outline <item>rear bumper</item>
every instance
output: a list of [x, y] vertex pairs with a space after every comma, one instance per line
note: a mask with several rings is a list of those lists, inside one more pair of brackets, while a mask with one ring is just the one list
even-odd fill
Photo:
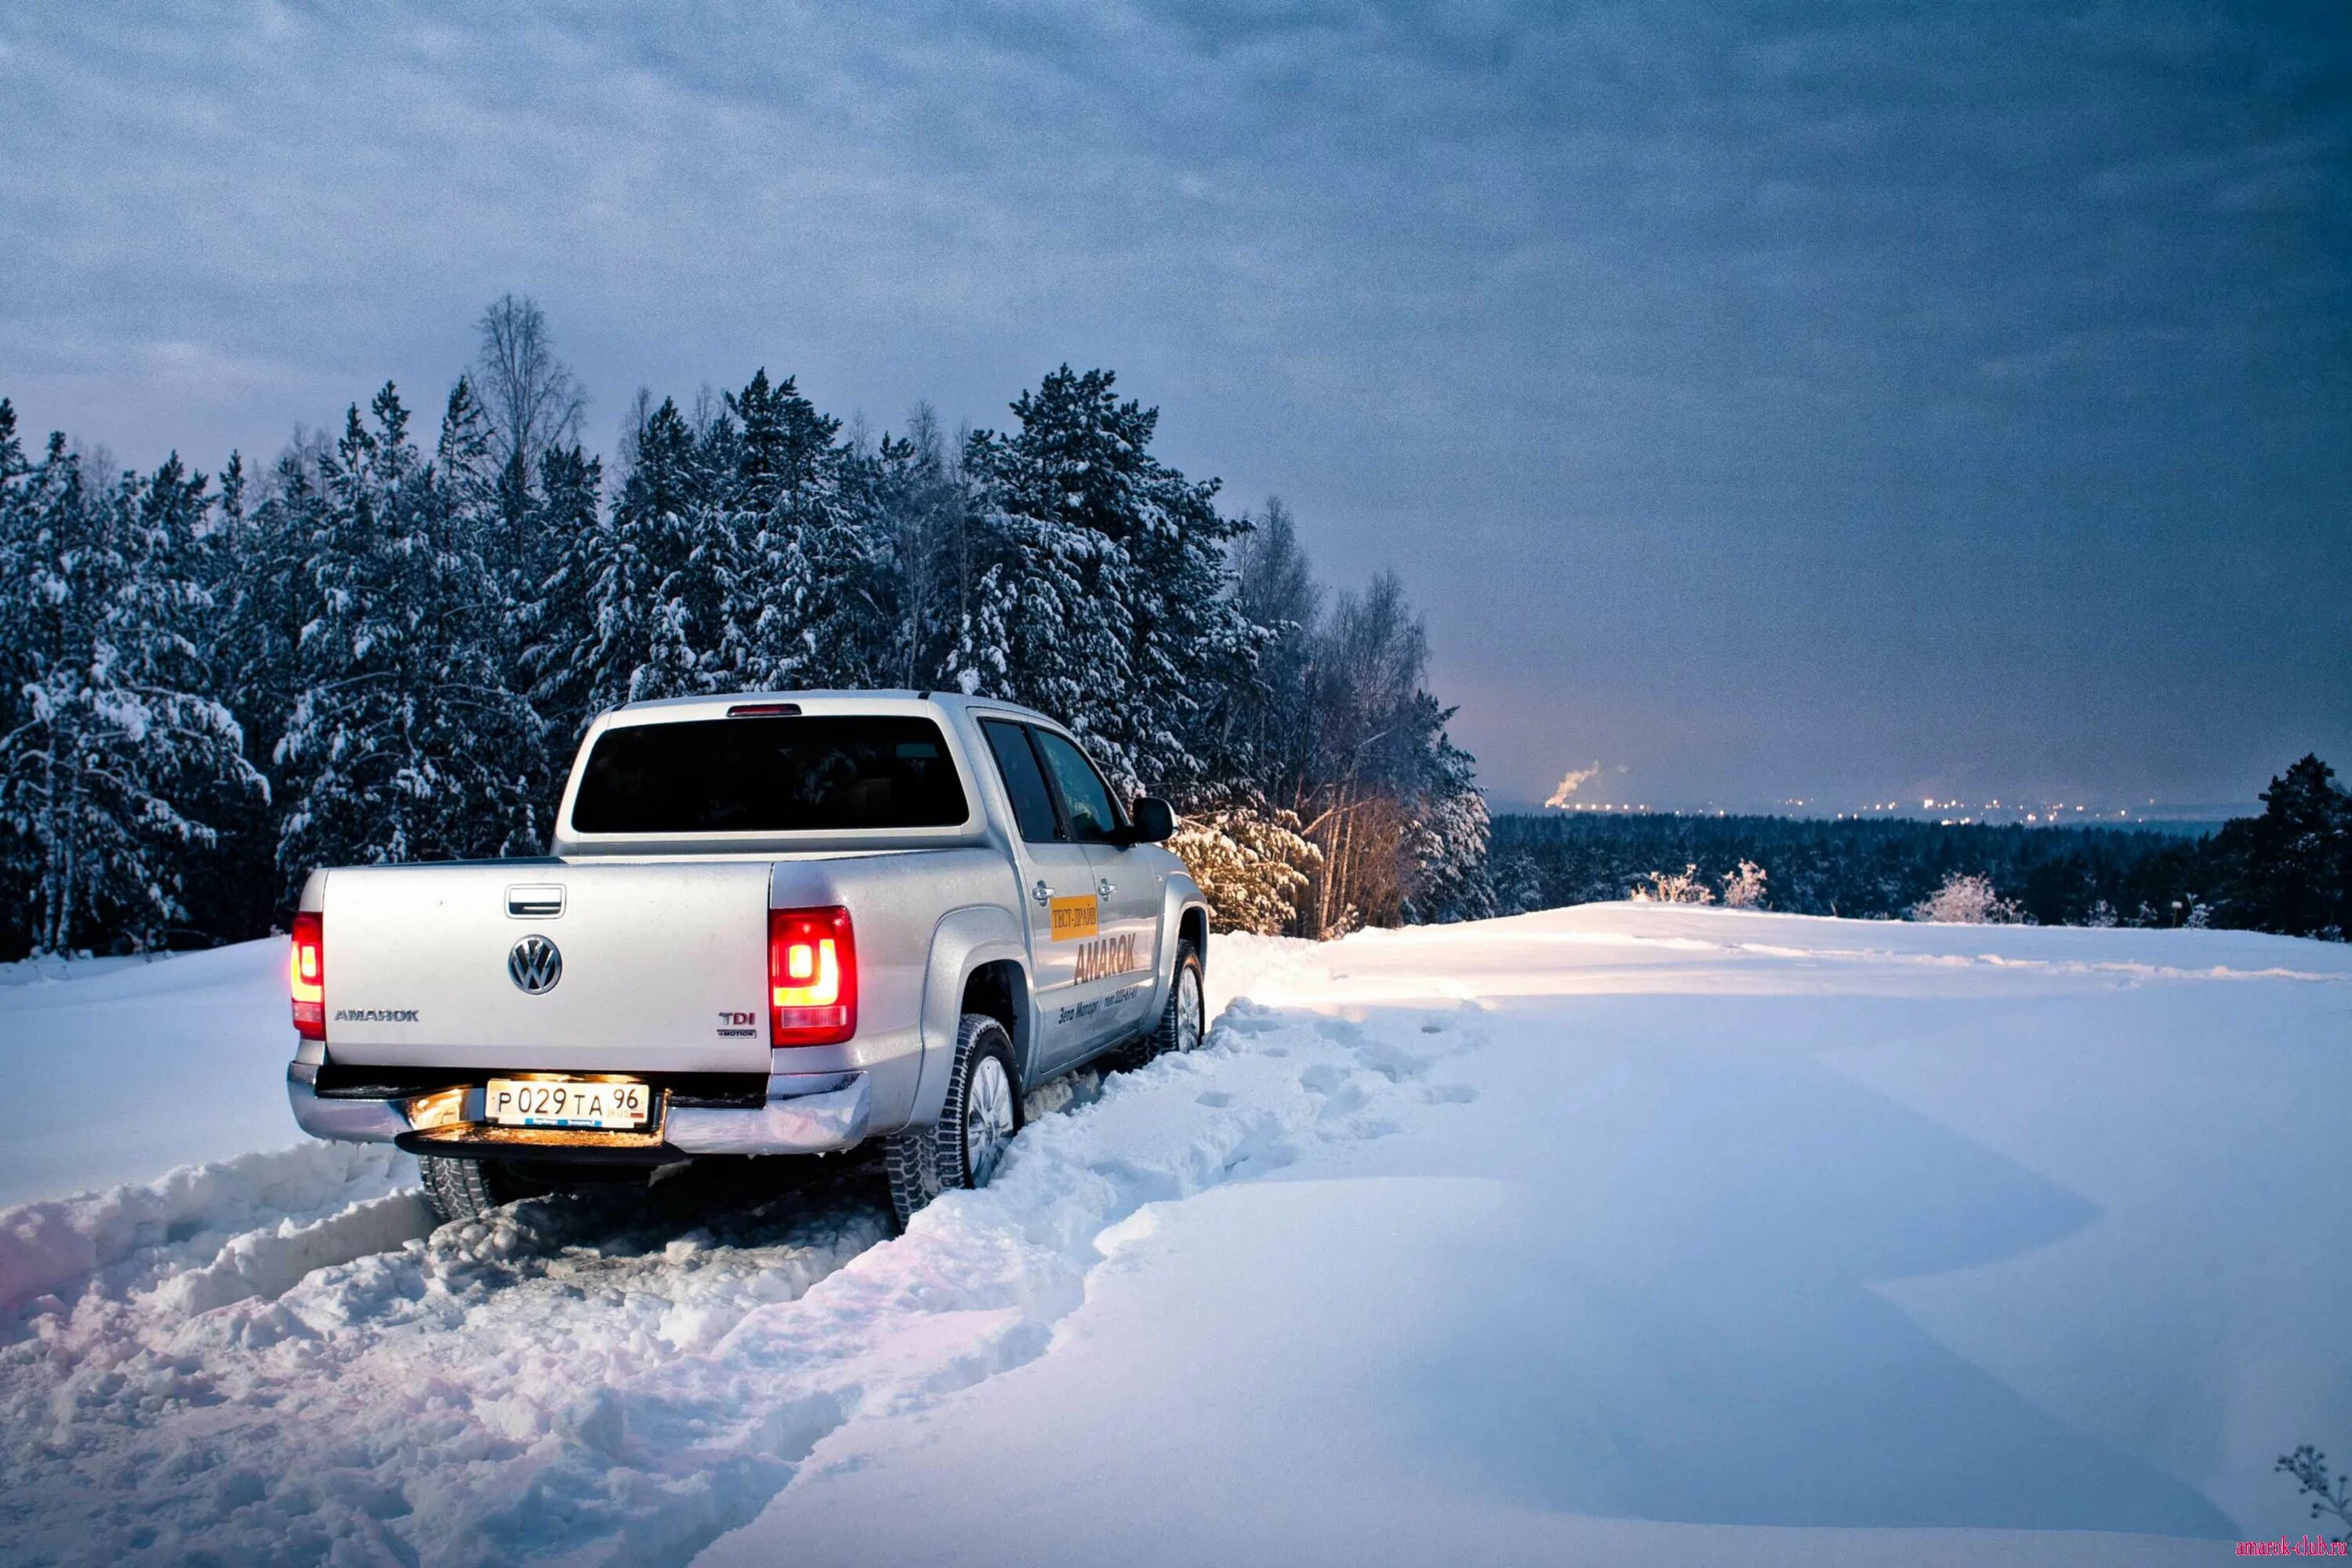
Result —
[[824, 1074], [776, 1074], [770, 1077], [765, 1102], [757, 1108], [680, 1107], [668, 1110], [665, 1122], [666, 1142], [689, 1153], [824, 1152], [848, 1149], [865, 1139], [871, 1116], [870, 1079], [863, 1072]]
[[296, 1122], [307, 1134], [324, 1140], [352, 1142], [389, 1142], [410, 1129], [408, 1121], [398, 1100], [354, 1099], [322, 1099], [316, 1091], [319, 1065], [297, 1060], [289, 1066], [287, 1082], [289, 1100]]
[[[665, 1108], [660, 1137], [631, 1140], [628, 1158], [656, 1160], [709, 1154], [824, 1153], [845, 1150], [865, 1140], [871, 1119], [871, 1081], [863, 1072], [771, 1074], [763, 1104], [754, 1106], [679, 1106]], [[509, 1138], [486, 1128], [478, 1138], [466, 1127], [439, 1126], [424, 1131], [411, 1122], [408, 1099], [325, 1097], [317, 1092], [318, 1065], [298, 1061], [288, 1068], [288, 1095], [295, 1121], [310, 1135], [330, 1141], [394, 1142], [415, 1151], [456, 1154], [562, 1157], [567, 1145], [561, 1137]], [[577, 1153], [591, 1158], [620, 1152], [611, 1137], [588, 1134], [579, 1137]]]

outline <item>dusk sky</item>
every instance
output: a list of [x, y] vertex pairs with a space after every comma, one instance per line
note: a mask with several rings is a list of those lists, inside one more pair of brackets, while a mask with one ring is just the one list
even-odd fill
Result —
[[843, 6], [369, 9], [17, 4], [0, 15], [0, 384], [34, 436], [56, 426], [126, 461], [267, 459], [389, 378], [432, 405], [468, 359], [481, 307], [507, 289], [535, 296], [593, 397], [585, 434], [609, 448], [632, 394], [739, 385], [763, 363], [835, 412], [893, 426], [922, 398], [950, 424], [1003, 425], [1010, 399], [1059, 363], [1115, 367], [1124, 391], [1160, 408], [1163, 454], [1243, 509], [1284, 497], [1325, 580], [1347, 587], [1392, 566], [1429, 619], [1437, 687], [1499, 802], [1540, 800], [1568, 770], [1600, 766], [1581, 798], [1833, 808], [1898, 796], [2242, 803], [2306, 750], [2352, 769], [2352, 5], [1765, 5], [957, 4], [864, 12]]

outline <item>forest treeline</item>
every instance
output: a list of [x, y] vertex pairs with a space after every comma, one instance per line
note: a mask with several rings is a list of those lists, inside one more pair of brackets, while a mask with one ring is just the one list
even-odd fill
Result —
[[625, 700], [776, 688], [934, 688], [1005, 697], [1069, 723], [1123, 788], [1169, 795], [1187, 816], [1179, 847], [1222, 891], [1229, 924], [1305, 932], [1486, 913], [1486, 810], [1426, 679], [1426, 636], [1392, 575], [1336, 595], [1318, 586], [1279, 501], [1255, 517], [1221, 511], [1215, 481], [1193, 481], [1153, 454], [1158, 411], [1118, 396], [1110, 371], [1058, 369], [1013, 403], [1009, 426], [949, 435], [919, 406], [901, 431], [866, 438], [761, 368], [740, 390], [687, 404], [639, 395], [611, 470], [579, 438], [583, 401], [535, 305], [509, 296], [482, 318], [478, 359], [423, 425], [392, 384], [257, 471], [234, 452], [210, 475], [173, 458], [139, 474], [55, 435], [31, 451], [0, 400], [0, 955], [197, 945], [269, 931], [311, 866], [526, 854], [544, 847], [554, 798], [585, 722]]
[[203, 945], [271, 930], [311, 866], [526, 854], [543, 848], [561, 779], [587, 721], [625, 700], [776, 688], [935, 688], [1006, 697], [1068, 722], [1123, 788], [1170, 795], [1185, 817], [1174, 844], [1210, 891], [1221, 928], [1315, 935], [1674, 890], [1798, 912], [1899, 918], [1965, 879], [1968, 897], [1937, 904], [2057, 923], [2226, 924], [2339, 938], [2352, 922], [2352, 810], [2325, 764], [2308, 757], [2273, 783], [2263, 813], [2196, 840], [2124, 831], [1706, 817], [1507, 818], [1492, 827], [1444, 707], [1427, 689], [1428, 641], [1394, 576], [1336, 595], [1318, 584], [1281, 502], [1241, 515], [1152, 452], [1158, 411], [1118, 396], [1109, 371], [1058, 369], [1013, 403], [1007, 427], [950, 434], [921, 406], [900, 431], [867, 437], [761, 368], [738, 391], [680, 402], [638, 395], [610, 467], [580, 440], [583, 398], [530, 301], [504, 298], [482, 317], [478, 357], [423, 425], [391, 384], [256, 470], [234, 452], [210, 475], [173, 458], [136, 473], [56, 435], [30, 450], [0, 398], [0, 955]]
[[1488, 870], [1498, 908], [1513, 912], [1640, 895], [1717, 900], [1789, 912], [1873, 919], [1939, 918], [1939, 892], [1979, 879], [1989, 896], [1977, 901], [1990, 916], [2065, 925], [2220, 926], [2341, 940], [2352, 930], [2352, 798], [2316, 756], [2305, 756], [2271, 782], [2259, 812], [2198, 837], [2144, 829], [1938, 824], [1916, 821], [1661, 815], [1501, 816], [1494, 821]]

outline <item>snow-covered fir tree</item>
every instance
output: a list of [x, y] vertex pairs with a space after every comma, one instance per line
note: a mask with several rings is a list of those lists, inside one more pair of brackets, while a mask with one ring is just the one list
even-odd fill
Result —
[[593, 716], [590, 693], [593, 668], [572, 656], [595, 642], [599, 619], [597, 603], [587, 589], [593, 578], [589, 571], [613, 546], [603, 510], [602, 462], [576, 446], [547, 451], [540, 460], [531, 537], [541, 542], [543, 560], [533, 569], [538, 574], [514, 613], [517, 676], [546, 725], [556, 763]]
[[1010, 697], [1055, 714], [1094, 744], [1099, 761], [1119, 780], [1176, 793], [1204, 781], [1203, 752], [1221, 685], [1247, 676], [1262, 643], [1226, 594], [1225, 548], [1244, 526], [1216, 511], [1214, 481], [1194, 483], [1149, 451], [1159, 412], [1116, 397], [1111, 372], [1074, 373], [1066, 364], [1012, 405], [1021, 427], [1014, 433], [977, 432], [966, 447], [965, 467], [974, 484], [982, 573], [953, 660], [955, 679], [966, 690]]
[[[226, 493], [215, 541], [215, 590], [223, 610], [222, 645], [215, 655], [227, 699], [252, 746], [251, 756], [268, 774], [281, 799], [284, 795], [271, 753], [284, 733], [299, 691], [299, 661], [303, 628], [313, 620], [319, 602], [310, 565], [327, 527], [322, 463], [330, 449], [325, 440], [299, 433], [263, 480], [254, 504], [247, 505], [240, 465], [234, 496]], [[274, 833], [261, 858], [265, 865], [274, 859]]]
[[840, 421], [819, 412], [789, 377], [772, 384], [763, 367], [741, 393], [729, 395], [726, 406], [734, 418], [735, 470], [729, 489], [728, 561], [720, 617], [726, 632], [719, 665], [740, 688], [868, 687], [888, 679], [893, 633], [887, 568], [891, 558], [855, 482], [856, 455], [839, 440]]
[[0, 818], [10, 879], [18, 883], [24, 940], [33, 952], [154, 947], [188, 917], [184, 899], [190, 854], [217, 841], [214, 807], [266, 788], [244, 756], [236, 720], [214, 696], [203, 649], [214, 605], [197, 573], [198, 530], [207, 506], [206, 481], [173, 458], [146, 479], [94, 475], [57, 435], [37, 465], [25, 465], [11, 406], [0, 401], [0, 627], [4, 629], [9, 699], [0, 739]]
[[1263, 648], [1249, 679], [1223, 682], [1223, 735], [1218, 760], [1221, 773], [1251, 782], [1274, 797], [1291, 801], [1309, 769], [1315, 732], [1309, 682], [1322, 600], [1288, 508], [1275, 496], [1233, 548], [1234, 605], [1257, 634]]
[[316, 616], [303, 627], [297, 654], [298, 693], [276, 752], [292, 796], [278, 838], [278, 864], [290, 878], [313, 866], [488, 856], [534, 850], [543, 831], [539, 802], [547, 784], [541, 721], [527, 702], [506, 685], [497, 647], [504, 599], [480, 552], [481, 509], [496, 500], [475, 464], [486, 450], [481, 409], [464, 381], [451, 394], [434, 461], [425, 461], [408, 437], [408, 415], [389, 384], [373, 400], [370, 421], [351, 408], [341, 439], [322, 464], [321, 526], [306, 568]]
[[1496, 896], [1486, 871], [1491, 819], [1484, 798], [1475, 785], [1474, 759], [1439, 732], [1431, 748], [1427, 770], [1419, 796], [1420, 807], [1407, 847], [1414, 864], [1405, 897], [1404, 917], [1412, 923], [1446, 923], [1486, 918], [1498, 912]]
[[535, 700], [558, 719], [558, 745], [569, 743], [564, 726], [625, 702], [699, 693], [711, 688], [722, 658], [724, 581], [732, 569], [734, 546], [709, 469], [713, 439], [690, 426], [673, 401], [665, 399], [635, 433], [627, 478], [608, 516], [573, 530], [556, 548], [555, 563], [527, 616], [535, 634], [526, 658]]
[[888, 659], [897, 685], [915, 689], [944, 684], [962, 618], [971, 605], [971, 568], [966, 488], [929, 405], [919, 404], [912, 412], [905, 437], [884, 436], [860, 466], [861, 504], [871, 517], [873, 531], [890, 556], [887, 575], [894, 622]]

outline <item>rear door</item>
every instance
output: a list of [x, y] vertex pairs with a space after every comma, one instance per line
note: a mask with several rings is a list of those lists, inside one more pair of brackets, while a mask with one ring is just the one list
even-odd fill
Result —
[[1031, 737], [1031, 727], [1010, 720], [982, 719], [980, 724], [1013, 810], [1023, 906], [1028, 918], [1033, 986], [1037, 1006], [1035, 1059], [1030, 1066], [1036, 1076], [1049, 1075], [1081, 1056], [1095, 1032], [1094, 1010], [1083, 1007], [1078, 956], [1099, 927], [1099, 900], [1094, 886], [1095, 867], [1087, 847], [1071, 838]]
[[1087, 1045], [1088, 1049], [1129, 1036], [1140, 1027], [1150, 1004], [1154, 970], [1158, 921], [1157, 881], [1144, 860], [1108, 841], [1126, 821], [1107, 782], [1074, 742], [1055, 731], [1037, 727], [1032, 731], [1072, 837], [1087, 847], [1097, 903], [1096, 931], [1079, 949], [1078, 970], [1084, 994], [1096, 1009]]
[[483, 862], [329, 871], [323, 905], [327, 1048], [331, 1059], [355, 1064], [554, 1070], [767, 1072], [767, 916], [770, 866], [762, 859], [646, 863]]

